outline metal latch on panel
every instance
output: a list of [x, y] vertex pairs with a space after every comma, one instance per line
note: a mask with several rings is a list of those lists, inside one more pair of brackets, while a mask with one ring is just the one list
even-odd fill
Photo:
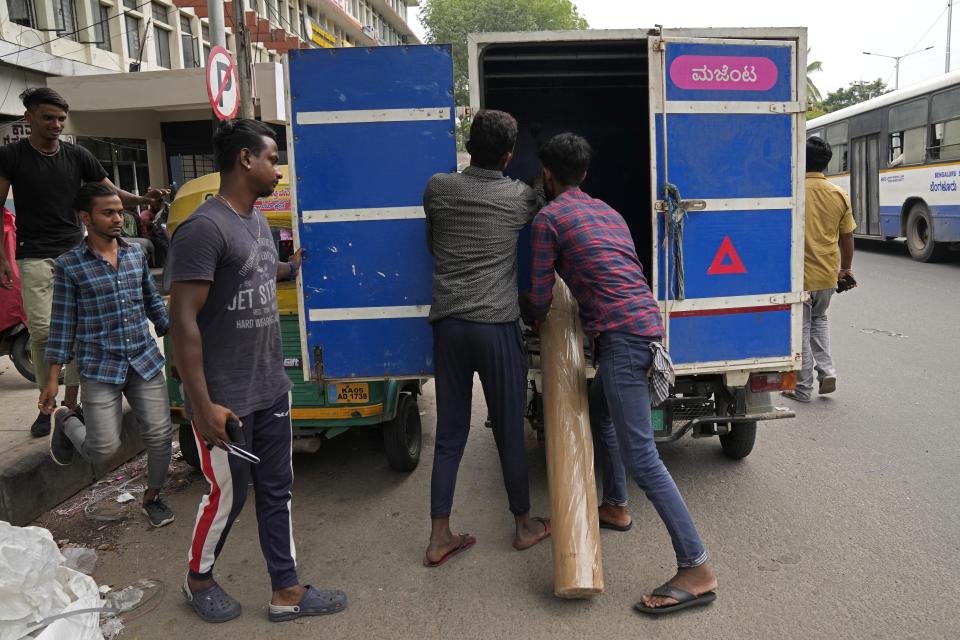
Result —
[[[684, 212], [695, 211], [701, 211], [706, 209], [707, 205], [706, 200], [679, 200], [679, 206]], [[659, 212], [669, 211], [669, 205], [667, 201], [663, 200], [657, 200], [655, 204], [655, 210]]]
[[768, 110], [772, 113], [782, 114], [805, 113], [806, 111], [799, 102], [789, 102], [785, 103], [771, 103]]

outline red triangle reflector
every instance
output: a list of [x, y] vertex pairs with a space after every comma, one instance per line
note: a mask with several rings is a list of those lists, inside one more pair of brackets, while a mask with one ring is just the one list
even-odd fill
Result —
[[732, 242], [728, 236], [725, 236], [716, 255], [712, 263], [707, 272], [708, 275], [717, 275], [742, 274], [748, 272], [734, 247]]

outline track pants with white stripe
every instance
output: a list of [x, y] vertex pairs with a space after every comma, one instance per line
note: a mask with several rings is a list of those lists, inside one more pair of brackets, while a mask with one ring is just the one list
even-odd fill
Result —
[[292, 534], [291, 505], [293, 476], [292, 463], [292, 432], [289, 395], [285, 393], [269, 408], [241, 417], [244, 442], [243, 448], [260, 458], [260, 464], [253, 464], [216, 447], [209, 449], [194, 430], [203, 473], [210, 485], [209, 491], [201, 500], [188, 557], [190, 574], [195, 579], [211, 578], [214, 564], [225, 542], [233, 523], [243, 508], [251, 478], [254, 484], [256, 513], [261, 546], [274, 591], [298, 584], [294, 543]]

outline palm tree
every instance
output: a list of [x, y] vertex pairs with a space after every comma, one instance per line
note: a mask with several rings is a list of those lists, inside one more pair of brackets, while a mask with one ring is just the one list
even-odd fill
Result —
[[[808, 100], [811, 104], [819, 103], [822, 98], [820, 91], [811, 78], [811, 74], [813, 73], [822, 71], [822, 61], [811, 61], [813, 62], [808, 62], [806, 70], [806, 80]], [[808, 59], [809, 61], [810, 50], [808, 47], [807, 52]]]

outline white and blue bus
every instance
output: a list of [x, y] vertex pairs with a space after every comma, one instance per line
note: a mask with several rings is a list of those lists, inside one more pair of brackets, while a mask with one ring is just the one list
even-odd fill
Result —
[[807, 123], [807, 136], [820, 136], [832, 146], [834, 153], [826, 172], [827, 178], [850, 193], [855, 218], [858, 224], [856, 236], [889, 240], [905, 238], [911, 256], [916, 260], [926, 262], [942, 258], [952, 245], [960, 246], [960, 77], [959, 70], [814, 119]]

